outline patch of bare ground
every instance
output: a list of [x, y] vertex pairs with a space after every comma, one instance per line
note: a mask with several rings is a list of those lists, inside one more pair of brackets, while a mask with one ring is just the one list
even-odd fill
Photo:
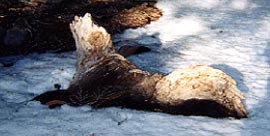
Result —
[[73, 38], [69, 29], [69, 24], [75, 15], [84, 15], [87, 11], [91, 13], [96, 23], [106, 28], [106, 29], [110, 34], [119, 33], [128, 28], [134, 28], [143, 26], [159, 19], [162, 15], [162, 11], [155, 6], [156, 0], [72, 0], [74, 1], [66, 0], [3, 0], [0, 4], [0, 56], [4, 56], [18, 54], [27, 54], [33, 52], [44, 52], [48, 51], [55, 52], [60, 52], [74, 50], [75, 46]]

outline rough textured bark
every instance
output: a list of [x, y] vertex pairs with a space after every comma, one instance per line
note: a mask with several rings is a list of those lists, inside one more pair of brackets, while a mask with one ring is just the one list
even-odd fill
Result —
[[90, 14], [87, 14], [83, 17], [75, 17], [75, 20], [71, 23], [70, 27], [76, 42], [77, 53], [78, 55], [77, 70], [73, 80], [67, 90], [62, 93], [58, 91], [48, 92], [39, 96], [34, 99], [50, 106], [57, 104], [61, 104], [65, 103], [73, 106], [90, 105], [94, 108], [113, 106], [119, 106], [144, 110], [164, 112], [172, 114], [193, 115], [202, 115], [214, 117], [231, 117], [240, 118], [247, 117], [247, 113], [241, 101], [244, 97], [242, 93], [237, 89], [235, 81], [229, 76], [223, 72], [208, 66], [200, 65], [193, 66], [183, 69], [179, 69], [168, 75], [152, 74], [136, 68], [136, 66], [128, 61], [114, 50], [110, 36], [105, 29], [94, 24]]

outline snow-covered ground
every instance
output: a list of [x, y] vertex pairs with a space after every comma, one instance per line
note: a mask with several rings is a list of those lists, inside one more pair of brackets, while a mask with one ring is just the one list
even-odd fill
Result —
[[245, 104], [249, 113], [249, 118], [238, 120], [226, 118], [219, 119], [197, 116], [184, 116], [117, 108], [113, 107], [104, 109], [94, 110], [87, 106], [76, 108], [65, 106], [51, 110], [37, 102], [28, 102], [32, 97], [45, 91], [53, 89], [53, 84], [60, 83], [64, 89], [68, 86], [75, 69], [75, 56], [73, 52], [58, 54], [33, 54], [26, 56], [19, 56], [0, 58], [0, 62], [17, 62], [11, 67], [4, 67], [0, 65], [0, 136], [7, 136], [17, 135], [22, 136], [59, 136], [86, 136], [90, 135], [101, 136], [122, 136], [126, 135], [155, 136], [183, 136], [194, 135], [207, 136], [211, 135], [232, 136], [267, 136], [270, 132], [270, 0], [161, 0], [157, 5], [164, 11], [164, 15], [160, 20], [142, 28], [128, 30], [123, 34], [114, 37], [114, 41], [120, 41], [118, 46], [126, 43], [143, 44], [151, 48], [152, 52], [130, 57], [129, 60], [135, 63], [138, 67], [151, 72], [168, 73], [178, 68], [186, 67], [191, 64], [207, 64], [224, 71], [236, 80], [240, 89], [246, 96]]

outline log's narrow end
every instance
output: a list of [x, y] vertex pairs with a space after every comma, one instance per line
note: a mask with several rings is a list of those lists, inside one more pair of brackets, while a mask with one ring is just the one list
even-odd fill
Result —
[[[78, 70], [76, 73], [83, 73], [85, 69], [89, 68], [93, 65], [98, 62], [103, 58], [109, 56], [111, 56], [115, 51], [112, 44], [111, 37], [104, 28], [99, 26], [95, 24], [92, 18], [91, 14], [87, 13], [82, 17], [75, 16], [74, 19], [70, 25], [70, 28], [74, 38], [76, 45], [76, 50], [78, 57], [77, 64]], [[78, 74], [76, 74], [74, 77], [76, 78]]]
[[77, 50], [82, 50], [88, 53], [90, 53], [96, 50], [107, 50], [107, 49], [111, 50], [112, 44], [111, 38], [110, 36], [104, 28], [99, 26], [95, 24], [90, 13], [87, 13], [82, 17], [75, 16], [74, 19], [70, 25], [70, 28], [76, 43]]

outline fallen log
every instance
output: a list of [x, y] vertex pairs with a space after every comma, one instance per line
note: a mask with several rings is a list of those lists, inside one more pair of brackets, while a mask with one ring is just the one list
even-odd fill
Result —
[[93, 108], [97, 108], [113, 106], [119, 106], [123, 107], [143, 110], [163, 112], [172, 114], [193, 115], [201, 115], [213, 117], [226, 117], [243, 118], [247, 117], [247, 112], [240, 100], [245, 97], [236, 86], [236, 82], [228, 75], [221, 71], [208, 66], [202, 65], [191, 66], [184, 69], [179, 69], [168, 75], [155, 74], [151, 74], [138, 68], [115, 51], [110, 36], [103, 27], [100, 27], [93, 23], [91, 15], [87, 13], [84, 17], [75, 17], [75, 19], [70, 25], [73, 36], [76, 42], [77, 62], [77, 68], [74, 77], [67, 90], [61, 91], [53, 91], [47, 92], [36, 97], [33, 99], [52, 107], [64, 104], [75, 106], [89, 105]]

